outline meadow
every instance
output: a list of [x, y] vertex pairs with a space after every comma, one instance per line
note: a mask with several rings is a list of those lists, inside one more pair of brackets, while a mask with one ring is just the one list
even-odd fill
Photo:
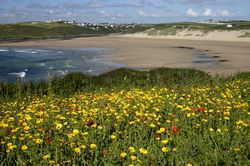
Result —
[[250, 136], [249, 132], [250, 114], [250, 72], [240, 73], [230, 76], [211, 76], [204, 72], [192, 69], [176, 69], [160, 68], [148, 71], [139, 71], [128, 69], [120, 69], [98, 76], [90, 76], [79, 73], [69, 74], [62, 78], [55, 78], [47, 82], [35, 83], [30, 82], [0, 83], [0, 165], [131, 165], [184, 165], [188, 166], [197, 165], [250, 165]]
[[123, 30], [124, 29], [115, 27], [111, 28], [100, 27], [97, 29], [93, 29], [93, 27], [86, 27], [88, 26], [81, 27], [81, 26], [64, 23], [59, 23], [61, 22], [56, 23], [36, 22], [36, 24], [35, 24], [31, 22], [22, 22], [24, 23], [6, 24], [0, 24], [0, 41], [20, 41], [24, 40], [53, 39], [69, 39], [79, 37], [85, 37], [102, 36], [107, 35], [111, 33], [117, 33], [123, 31]]

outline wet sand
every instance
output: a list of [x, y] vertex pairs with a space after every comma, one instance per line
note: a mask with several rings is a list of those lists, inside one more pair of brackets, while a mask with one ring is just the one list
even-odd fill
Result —
[[[68, 40], [52, 40], [32, 41], [13, 43], [4, 43], [0, 44], [0, 47], [14, 46], [31, 47], [55, 47], [70, 48], [91, 47], [112, 48], [115, 50], [107, 51], [107, 56], [100, 60], [123, 64], [124, 64], [132, 68], [142, 68], [149, 69], [147, 68], [166, 67], [191, 68], [199, 69], [210, 73], [211, 74], [232, 74], [243, 71], [250, 71], [250, 42], [230, 41], [196, 40], [168, 39], [146, 38], [139, 38], [116, 36], [108, 36], [104, 37], [91, 37], [79, 38]], [[204, 54], [213, 62], [203, 61], [199, 61], [196, 54], [197, 52], [202, 55]]]

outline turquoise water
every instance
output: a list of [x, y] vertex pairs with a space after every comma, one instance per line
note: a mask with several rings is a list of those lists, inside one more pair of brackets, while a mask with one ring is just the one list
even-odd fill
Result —
[[105, 62], [100, 60], [107, 52], [113, 49], [101, 48], [76, 48], [72, 49], [58, 48], [46, 48], [8, 47], [0, 48], [0, 82], [15, 82], [18, 77], [22, 77], [22, 81], [36, 81], [47, 80], [55, 76], [62, 76], [68, 73], [75, 72], [81, 72], [96, 75], [112, 70], [116, 68], [125, 67], [125, 65], [120, 64], [116, 64], [109, 62]]

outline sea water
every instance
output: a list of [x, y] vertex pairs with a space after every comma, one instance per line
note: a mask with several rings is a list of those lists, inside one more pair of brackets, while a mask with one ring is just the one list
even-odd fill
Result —
[[8, 47], [0, 48], [0, 82], [15, 82], [18, 77], [24, 81], [36, 81], [47, 80], [55, 76], [62, 76], [72, 72], [79, 72], [96, 75], [107, 72], [116, 68], [125, 67], [125, 65], [106, 62], [100, 59], [107, 54], [107, 51], [112, 51], [112, 49], [102, 48], [76, 48], [72, 49], [58, 48], [38, 48], [16, 47]]

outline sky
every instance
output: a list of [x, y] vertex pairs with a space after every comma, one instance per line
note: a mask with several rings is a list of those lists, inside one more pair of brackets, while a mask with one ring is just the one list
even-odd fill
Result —
[[234, 19], [246, 20], [250, 20], [250, 0], [0, 0], [0, 23], [8, 23], [28, 21], [64, 20], [74, 20], [78, 22], [103, 23], [161, 23], [185, 21], [205, 21], [210, 19], [217, 20], [230, 20]]

